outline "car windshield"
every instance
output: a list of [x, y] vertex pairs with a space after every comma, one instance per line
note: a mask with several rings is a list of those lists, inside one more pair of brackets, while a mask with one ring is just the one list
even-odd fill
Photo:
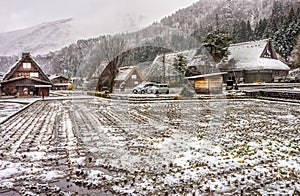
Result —
[[155, 85], [152, 83], [143, 83], [138, 85], [134, 88], [137, 89], [144, 88]]
[[144, 87], [152, 86], [155, 85], [151, 83], [149, 84], [145, 84]]

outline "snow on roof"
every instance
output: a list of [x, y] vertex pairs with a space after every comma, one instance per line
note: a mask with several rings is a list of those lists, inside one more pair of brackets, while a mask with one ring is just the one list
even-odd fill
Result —
[[228, 73], [226, 72], [221, 72], [217, 73], [214, 73], [201, 75], [197, 75], [189, 77], [186, 77], [186, 79], [193, 79], [202, 78], [206, 78], [215, 76], [224, 75]]
[[48, 78], [51, 80], [61, 77], [66, 78], [64, 79], [69, 79], [67, 77], [60, 75], [50, 75]]
[[265, 58], [261, 57], [268, 43], [272, 43], [267, 39], [264, 40], [254, 41], [235, 44], [231, 44], [229, 48], [228, 48], [230, 55], [229, 53], [228, 59], [233, 59], [237, 62], [233, 68], [233, 69], [238, 70], [263, 70], [267, 69], [278, 70], [290, 70], [290, 69], [287, 65], [280, 61], [276, 59], [272, 58]]
[[103, 62], [101, 62], [99, 66], [97, 68], [95, 72], [93, 73], [92, 78], [99, 78], [104, 70], [107, 66], [109, 63], [110, 62], [105, 61]]
[[21, 60], [17, 60], [13, 65], [9, 67], [8, 71], [3, 75], [3, 78], [5, 78], [8, 74], [12, 72], [13, 70], [17, 65], [20, 61]]
[[280, 61], [275, 59], [263, 58], [258, 58], [260, 59], [250, 61], [248, 62], [241, 62], [237, 63], [236, 67], [233, 68], [236, 70], [284, 70], [289, 71], [290, 69], [287, 65]]
[[132, 66], [127, 66], [125, 67], [121, 67], [119, 68], [119, 72], [115, 79], [115, 80], [119, 81], [123, 81], [126, 80], [127, 76], [137, 68]]
[[53, 86], [67, 86], [71, 85], [71, 83], [53, 83]]
[[229, 57], [233, 57], [237, 59], [242, 60], [256, 59], [260, 57], [265, 47], [268, 42], [268, 40], [262, 40], [258, 41], [250, 42], [246, 42], [235, 44], [231, 44], [228, 49], [230, 53]]
[[41, 67], [38, 63], [30, 53], [22, 53], [22, 58], [14, 63], [8, 70], [8, 72], [6, 72], [3, 78], [4, 79], [5, 79], [11, 76], [17, 67], [24, 59], [24, 58], [28, 57], [31, 58], [32, 61], [35, 65], [38, 70], [43, 76], [46, 80], [50, 82], [50, 80], [46, 74], [44, 72]]

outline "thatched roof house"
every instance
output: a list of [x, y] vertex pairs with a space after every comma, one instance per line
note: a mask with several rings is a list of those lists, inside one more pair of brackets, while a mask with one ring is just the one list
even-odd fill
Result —
[[145, 81], [145, 79], [143, 75], [139, 69], [137, 67], [133, 66], [123, 66], [125, 67], [121, 67], [118, 69], [118, 73], [115, 79], [115, 89], [119, 89], [123, 90], [129, 88], [131, 89], [144, 81]]
[[0, 82], [1, 86], [1, 90], [5, 95], [22, 96], [31, 96], [38, 95], [43, 96], [41, 95], [49, 96], [49, 89], [53, 86], [50, 80], [38, 64], [32, 57], [29, 53], [23, 53], [22, 58], [13, 65], [10, 69], [4, 76], [3, 80]]
[[275, 51], [272, 45], [272, 40], [268, 39], [256, 41], [234, 44], [230, 45], [229, 49], [229, 56], [223, 59], [223, 61], [218, 65], [218, 69], [229, 73], [225, 79], [231, 76], [235, 77], [237, 81], [243, 81], [247, 83], [260, 82], [273, 82], [277, 79], [286, 77], [290, 69], [288, 66], [279, 60]]

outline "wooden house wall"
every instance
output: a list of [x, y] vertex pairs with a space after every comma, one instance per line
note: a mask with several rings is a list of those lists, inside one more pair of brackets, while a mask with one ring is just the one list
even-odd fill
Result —
[[44, 83], [39, 82], [27, 79], [22, 79], [24, 80], [10, 81], [12, 82], [3, 83], [2, 86], [2, 92], [6, 93], [5, 94], [5, 95], [16, 96], [30, 96], [39, 95], [41, 96], [43, 91], [45, 96], [49, 96], [49, 88], [35, 88], [34, 85], [43, 85]]
[[195, 92], [198, 93], [209, 93], [209, 89], [208, 80], [207, 80], [204, 78], [198, 78], [200, 79], [196, 79], [194, 82]]
[[226, 82], [230, 76], [236, 75], [236, 80], [239, 84], [243, 78], [244, 83], [256, 83], [261, 82], [270, 83], [276, 81], [276, 78], [284, 78], [288, 75], [288, 71], [280, 70], [246, 70], [242, 71], [235, 71], [234, 73], [229, 71], [224, 77], [224, 82]]
[[261, 71], [245, 71], [245, 83], [258, 83], [262, 82], [269, 83], [273, 81], [272, 78], [272, 71], [270, 70], [265, 70]]
[[[69, 84], [69, 80], [64, 77], [58, 77], [53, 79], [50, 81], [54, 84], [53, 85], [51, 89], [54, 90], [67, 90], [68, 84]], [[57, 84], [67, 84], [65, 85], [55, 85]]]
[[67, 90], [67, 86], [68, 88], [67, 84], [66, 86], [58, 85], [53, 84], [51, 90]]
[[221, 74], [220, 76], [216, 76], [204, 78], [199, 78], [194, 80], [194, 84], [195, 92], [198, 93], [218, 93], [222, 92], [222, 88], [223, 78]]
[[[30, 72], [34, 72], [38, 73], [38, 77], [35, 77], [42, 80], [45, 80], [45, 78], [43, 78], [43, 76], [39, 71], [33, 62], [32, 62], [30, 57], [26, 57], [18, 66], [17, 68], [10, 78], [10, 79], [13, 78], [24, 76], [30, 77]], [[23, 67], [23, 63], [30, 63], [31, 65], [31, 67], [29, 68], [25, 68]]]

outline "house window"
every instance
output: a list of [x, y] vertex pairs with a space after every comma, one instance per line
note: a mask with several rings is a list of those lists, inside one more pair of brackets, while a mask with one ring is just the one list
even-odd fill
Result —
[[23, 68], [26, 69], [30, 69], [31, 67], [31, 63], [23, 63]]
[[30, 72], [30, 77], [39, 77], [39, 73], [37, 72]]
[[137, 75], [133, 74], [132, 77], [132, 79], [137, 79]]
[[138, 81], [134, 81], [134, 84], [137, 85], [140, 83]]

